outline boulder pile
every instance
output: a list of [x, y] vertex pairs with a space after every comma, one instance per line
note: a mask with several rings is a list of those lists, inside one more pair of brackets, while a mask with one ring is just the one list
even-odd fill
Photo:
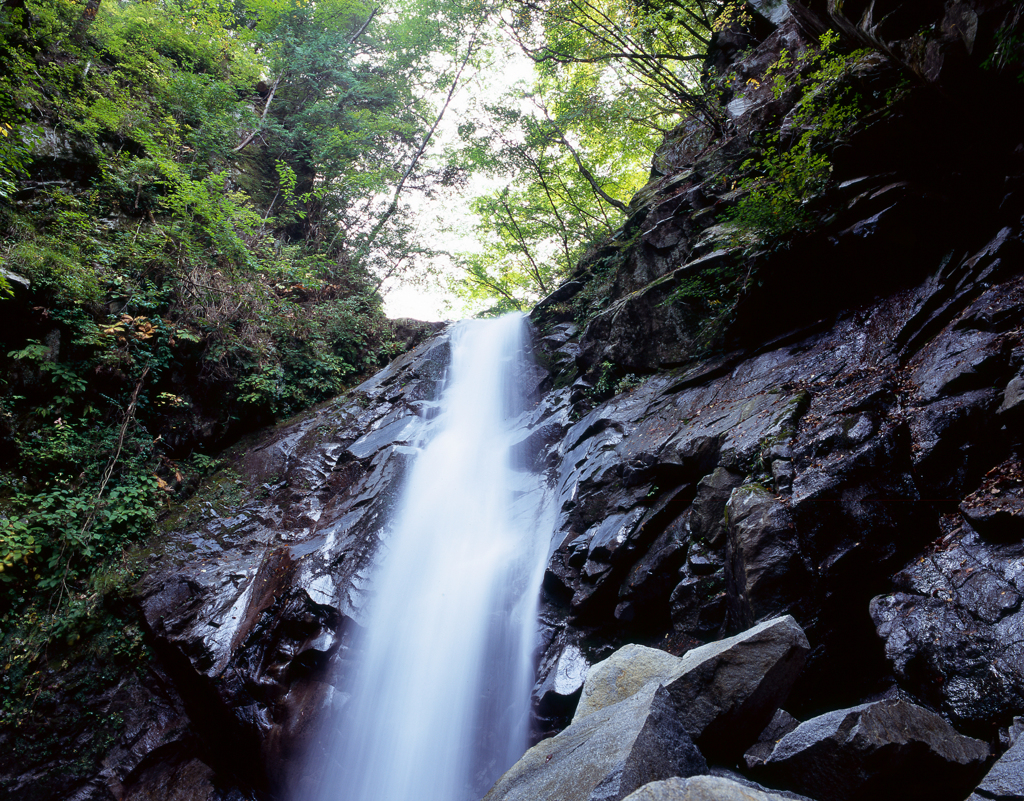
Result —
[[[739, 635], [690, 650], [682, 658], [638, 645], [627, 645], [588, 670], [573, 723], [556, 736], [536, 745], [496, 783], [483, 801], [525, 801], [529, 799], [568, 799], [572, 801], [684, 801], [744, 799], [754, 801], [809, 797], [840, 801], [907, 799], [961, 801], [977, 783], [991, 754], [987, 743], [959, 734], [941, 716], [897, 697], [821, 714], [800, 724], [782, 710], [810, 648], [805, 634], [792, 617], [786, 616], [763, 622]], [[1020, 757], [1015, 747], [994, 766], [977, 792], [1021, 782], [1014, 772]], [[746, 776], [729, 770], [746, 748]], [[770, 790], [752, 779], [762, 781], [781, 790]]]

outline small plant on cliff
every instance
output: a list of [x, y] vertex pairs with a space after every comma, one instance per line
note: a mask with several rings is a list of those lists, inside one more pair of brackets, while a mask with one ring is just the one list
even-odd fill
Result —
[[616, 369], [614, 364], [609, 361], [603, 361], [600, 366], [599, 370], [599, 374], [590, 393], [593, 400], [601, 400], [611, 396], [615, 393], [616, 380], [615, 375]]
[[746, 3], [733, 1], [724, 4], [715, 19], [712, 27], [715, 32], [720, 32], [733, 27], [743, 28], [753, 23], [753, 16], [749, 7]]
[[846, 56], [834, 51], [839, 36], [832, 31], [822, 35], [818, 47], [795, 57], [785, 50], [764, 76], [771, 79], [773, 93], [778, 99], [794, 76], [806, 74], [800, 83], [801, 95], [787, 121], [786, 131], [773, 131], [765, 136], [762, 154], [746, 161], [741, 167], [747, 175], [739, 183], [739, 187], [748, 191], [732, 212], [732, 220], [741, 232], [753, 232], [762, 242], [779, 243], [792, 233], [808, 228], [814, 220], [807, 202], [827, 186], [833, 169], [826, 150], [847, 134], [862, 111], [862, 101], [844, 80], [849, 70], [867, 51], [857, 51]]
[[995, 35], [995, 46], [992, 52], [983, 63], [984, 68], [999, 72], [1010, 71], [1017, 71], [1016, 80], [1024, 84], [1024, 34], [1024, 2], [1015, 6], [1007, 15]]

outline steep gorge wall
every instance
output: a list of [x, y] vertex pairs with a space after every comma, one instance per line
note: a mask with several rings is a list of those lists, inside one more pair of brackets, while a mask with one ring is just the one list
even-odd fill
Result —
[[[584, 668], [626, 639], [683, 648], [788, 610], [806, 627], [815, 650], [792, 704], [804, 713], [858, 700], [891, 687], [890, 660], [904, 686], [982, 737], [1009, 723], [1022, 666], [1012, 647], [993, 644], [1016, 626], [1016, 551], [1010, 547], [997, 562], [988, 554], [966, 575], [900, 569], [966, 538], [965, 565], [987, 549], [982, 536], [1016, 538], [1020, 508], [1020, 443], [1022, 143], [1013, 119], [1021, 88], [982, 69], [988, 38], [1015, 10], [1008, 4], [951, 3], [929, 10], [898, 3], [858, 5], [754, 2], [769, 18], [721, 35], [712, 58], [744, 93], [725, 94], [733, 135], [692, 152], [693, 126], [684, 123], [654, 158], [660, 175], [636, 197], [621, 243], [611, 243], [533, 313], [573, 421], [557, 458], [562, 486], [573, 487], [547, 583], [551, 643], [543, 662], [549, 674], [537, 693], [553, 720], [573, 702], [566, 690], [581, 686]], [[788, 90], [772, 93], [766, 71], [786, 51], [798, 54], [828, 28], [839, 30], [850, 48], [869, 46], [848, 68], [850, 85], [879, 97], [896, 85], [909, 86], [903, 99], [879, 107], [832, 153], [829, 188], [804, 199], [815, 224], [784, 239], [742, 240], [727, 215], [745, 195], [737, 186], [758, 139], [793, 120], [797, 74], [787, 74]], [[959, 642], [929, 643], [915, 598], [889, 595], [911, 589], [911, 595], [945, 598], [962, 627], [994, 626], [983, 654]], [[751, 277], [744, 290], [710, 301], [688, 288], [707, 276], [706, 287], [737, 267]], [[954, 606], [967, 580], [981, 582], [1006, 603], [1005, 612]]]
[[[679, 654], [787, 612], [805, 629], [811, 650], [785, 708], [799, 719], [877, 698], [911, 700], [939, 712], [960, 731], [1002, 748], [1000, 736], [1024, 710], [1024, 489], [1020, 450], [1024, 418], [1024, 144], [1016, 118], [1021, 88], [980, 67], [1013, 3], [960, 1], [939, 5], [760, 1], [750, 25], [721, 33], [712, 59], [745, 93], [726, 93], [727, 137], [710, 142], [681, 125], [657, 155], [655, 180], [636, 198], [625, 230], [535, 311], [538, 405], [521, 420], [519, 455], [548, 478], [558, 511], [544, 587], [536, 704], [538, 737], [560, 731], [573, 717], [587, 670], [627, 642]], [[435, 397], [448, 355], [444, 335], [425, 342], [353, 392], [237, 447], [224, 471], [173, 516], [145, 556], [149, 566], [137, 596], [157, 657], [146, 676], [126, 681], [120, 702], [129, 723], [96, 775], [64, 793], [79, 799], [278, 799], [317, 740], [316, 716], [334, 702], [332, 665], [344, 664], [384, 514], [401, 480], [413, 418]], [[724, 214], [743, 198], [736, 186], [758, 134], [782, 125], [799, 96], [771, 93], [763, 74], [783, 51], [807, 49], [825, 29], [839, 30], [847, 49], [869, 47], [849, 81], [878, 94], [907, 84], [900, 103], [880, 106], [832, 153], [829, 187], [806, 202], [816, 224], [781, 241], [739, 243]], [[711, 298], [684, 291], [738, 268], [755, 279], [733, 295]], [[4, 765], [10, 797], [28, 797], [37, 777]]]

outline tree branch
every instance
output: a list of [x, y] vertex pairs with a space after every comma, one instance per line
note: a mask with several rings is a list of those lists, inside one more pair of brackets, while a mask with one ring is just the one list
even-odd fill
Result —
[[541, 106], [542, 111], [561, 142], [571, 154], [581, 175], [586, 179], [595, 193], [602, 199], [625, 214], [628, 214], [628, 207], [621, 201], [607, 194], [600, 186], [594, 176], [584, 164], [581, 158], [575, 149], [569, 142], [557, 124], [551, 117], [546, 108]]
[[283, 74], [274, 81], [272, 86], [258, 125], [254, 129], [239, 145], [234, 148], [232, 152], [238, 152], [250, 144], [257, 134], [261, 131], [277, 89], [284, 75]]
[[471, 57], [475, 47], [475, 37], [470, 43], [460, 66], [454, 77], [445, 100], [431, 127], [422, 140], [408, 167], [397, 184], [390, 203], [370, 233], [360, 249], [364, 253], [368, 251], [387, 222], [397, 210], [400, 196], [406, 182], [412, 174], [436, 131], [450, 104], [460, 80], [461, 76]]
[[504, 194], [503, 194], [500, 201], [501, 205], [505, 212], [509, 220], [514, 239], [519, 243], [520, 248], [527, 258], [530, 264], [530, 272], [534, 277], [540, 290], [546, 295], [548, 291], [538, 265], [530, 251], [528, 244], [517, 222]]

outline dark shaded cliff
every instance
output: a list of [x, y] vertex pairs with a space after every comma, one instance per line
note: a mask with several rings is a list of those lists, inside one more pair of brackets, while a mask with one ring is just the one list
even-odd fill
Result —
[[[757, 1], [746, 18], [719, 34], [708, 66], [729, 118], [724, 137], [712, 138], [691, 122], [678, 126], [655, 157], [652, 181], [634, 200], [624, 231], [581, 263], [576, 275], [534, 310], [537, 406], [520, 420], [519, 455], [547, 478], [557, 515], [544, 587], [536, 705], [538, 738], [562, 730], [573, 718], [588, 669], [631, 642], [677, 655], [787, 613], [806, 631], [809, 652], [784, 708], [799, 720], [882, 698], [895, 721], [910, 702], [938, 713], [957, 731], [1004, 751], [1024, 710], [1024, 474], [1020, 465], [1024, 416], [1024, 140], [1020, 126], [1019, 3], [976, 0], [932, 4]], [[156, 658], [142, 677], [126, 680], [128, 726], [94, 772], [60, 793], [82, 799], [281, 798], [304, 749], [317, 747], [314, 719], [333, 696], [331, 665], [345, 665], [347, 631], [356, 625], [380, 523], [401, 480], [411, 421], [436, 394], [448, 353], [442, 335], [422, 344], [350, 394], [244, 443], [227, 456], [230, 465], [165, 522], [165, 532], [140, 555], [148, 568], [136, 596]], [[60, 753], [40, 758], [31, 773], [8, 761], [1, 771], [10, 797], [54, 797], [40, 777], [63, 766]], [[803, 786], [782, 768], [768, 774], [733, 759], [727, 764], [779, 787]]]

